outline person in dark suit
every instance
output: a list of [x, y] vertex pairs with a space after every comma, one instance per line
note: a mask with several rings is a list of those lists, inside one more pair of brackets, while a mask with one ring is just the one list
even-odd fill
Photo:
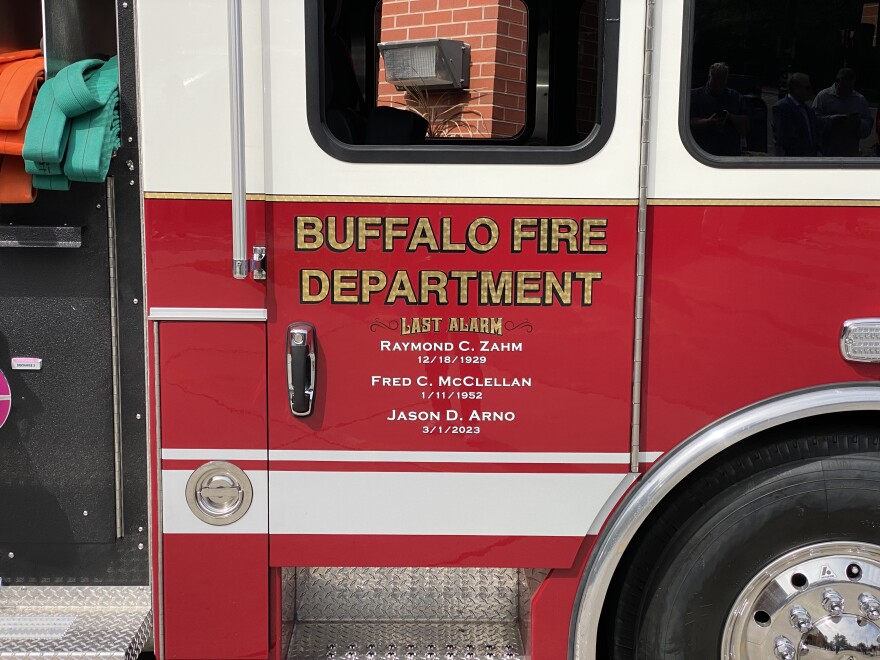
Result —
[[811, 84], [808, 74], [798, 72], [791, 74], [788, 82], [789, 92], [787, 96], [776, 103], [772, 109], [774, 139], [775, 139], [774, 151], [776, 156], [793, 157], [814, 157], [818, 155], [819, 147], [820, 127], [814, 111], [806, 102], [811, 94]]

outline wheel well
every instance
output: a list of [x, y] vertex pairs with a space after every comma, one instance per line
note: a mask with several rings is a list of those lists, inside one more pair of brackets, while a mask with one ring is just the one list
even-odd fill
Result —
[[[773, 462], [784, 463], [789, 461], [783, 440], [790, 438], [792, 443], [811, 442], [803, 436], [830, 435], [827, 451], [828, 455], [847, 454], [861, 449], [842, 444], [842, 434], [850, 434], [851, 442], [859, 443], [858, 433], [880, 428], [880, 411], [870, 410], [832, 413], [812, 416], [781, 424], [748, 437], [706, 461], [674, 487], [652, 511], [639, 528], [626, 548], [613, 576], [604, 600], [599, 622], [596, 657], [612, 657], [612, 641], [617, 627], [628, 625], [616, 617], [616, 605], [627, 591], [637, 590], [645, 584], [642, 576], [632, 574], [634, 560], [650, 532], [662, 526], [674, 531], [700, 502], [689, 501], [688, 494], [696, 483], [715, 479], [720, 482], [725, 466], [737, 465], [741, 469], [750, 465], [756, 452], [775, 452], [776, 455], [764, 456]], [[880, 447], [872, 447], [876, 452]]]

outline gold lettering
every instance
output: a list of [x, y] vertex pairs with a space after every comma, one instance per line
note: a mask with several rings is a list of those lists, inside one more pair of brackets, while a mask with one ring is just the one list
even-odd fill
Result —
[[[493, 249], [497, 244], [499, 240], [499, 231], [497, 223], [492, 218], [482, 217], [473, 221], [469, 226], [467, 232], [467, 242], [472, 251], [484, 253]], [[478, 231], [481, 228], [485, 228], [488, 232], [488, 241], [484, 243], [479, 242]]]
[[541, 300], [540, 296], [528, 296], [526, 293], [539, 292], [541, 287], [540, 278], [542, 274], [538, 271], [518, 271], [516, 274], [516, 305], [541, 305]]
[[358, 228], [357, 245], [356, 251], [361, 252], [366, 251], [366, 243], [368, 238], [379, 238], [381, 234], [379, 227], [382, 225], [382, 218], [376, 217], [357, 217]]
[[562, 273], [563, 280], [561, 283], [555, 273], [548, 271], [544, 273], [544, 282], [543, 305], [552, 305], [554, 297], [559, 301], [561, 305], [567, 306], [571, 305], [572, 297], [572, 273], [568, 271]]
[[602, 277], [602, 273], [598, 272], [592, 272], [577, 271], [573, 274], [575, 280], [579, 280], [583, 282], [583, 291], [582, 306], [590, 306], [592, 303], [592, 287], [594, 280], [600, 280]]
[[[304, 269], [301, 271], [300, 294], [300, 299], [302, 303], [315, 303], [323, 301], [327, 296], [330, 290], [330, 282], [328, 276], [324, 271], [315, 269]], [[312, 282], [318, 283], [317, 292], [313, 292]]]
[[479, 304], [484, 305], [511, 305], [513, 300], [512, 272], [508, 271], [499, 272], [497, 282], [492, 272], [481, 271], [479, 274], [480, 278], [480, 297]]
[[394, 243], [394, 239], [399, 238], [406, 238], [407, 233], [406, 229], [398, 229], [395, 227], [406, 227], [409, 223], [409, 218], [401, 217], [386, 217], [384, 220], [384, 240], [383, 251], [388, 252], [393, 251]]
[[395, 274], [389, 289], [386, 301], [389, 304], [395, 302], [398, 298], [402, 298], [409, 304], [417, 304], [417, 299], [407, 272], [403, 270], [398, 270]]
[[355, 237], [355, 219], [351, 216], [344, 217], [344, 235], [341, 241], [338, 239], [337, 218], [331, 215], [327, 219], [327, 244], [330, 249], [336, 251], [344, 251], [349, 249], [353, 246]]
[[429, 252], [437, 252], [440, 250], [428, 217], [420, 217], [417, 221], [407, 248], [407, 252], [414, 252], [419, 247], [423, 246], [427, 248]]
[[466, 247], [464, 243], [454, 243], [451, 237], [451, 218], [445, 217], [441, 219], [441, 249], [445, 252], [462, 252], [466, 251]]
[[370, 303], [370, 297], [375, 293], [381, 292], [387, 284], [387, 277], [384, 272], [377, 270], [365, 270], [361, 272], [361, 283], [360, 302], [366, 304]]
[[352, 291], [357, 291], [358, 285], [357, 279], [358, 271], [350, 269], [333, 270], [333, 285], [332, 302], [339, 303], [358, 303], [358, 298], [357, 294], [350, 294], [345, 292]]
[[449, 271], [449, 277], [458, 281], [458, 304], [464, 305], [468, 303], [469, 293], [468, 284], [470, 280], [477, 279], [478, 275], [477, 271]]
[[607, 227], [607, 219], [582, 219], [582, 220], [582, 235], [581, 240], [582, 244], [581, 251], [586, 252], [606, 253], [608, 248], [607, 244], [593, 244], [592, 239], [603, 240], [607, 233], [603, 230], [592, 231], [594, 227]]
[[323, 228], [323, 222], [320, 218], [312, 216], [297, 216], [295, 219], [295, 250], [315, 250], [323, 246], [324, 241], [322, 232]]
[[566, 243], [568, 253], [578, 253], [578, 247], [577, 240], [578, 226], [577, 222], [569, 218], [553, 218], [551, 221], [551, 229], [549, 251], [553, 253], [558, 253], [560, 242]]
[[522, 240], [535, 240], [538, 221], [536, 218], [513, 218], [513, 225], [511, 251], [514, 253], [522, 253]]
[[431, 294], [435, 294], [437, 304], [447, 305], [447, 300], [446, 287], [448, 280], [446, 273], [442, 271], [429, 270], [420, 272], [420, 304], [429, 304]]

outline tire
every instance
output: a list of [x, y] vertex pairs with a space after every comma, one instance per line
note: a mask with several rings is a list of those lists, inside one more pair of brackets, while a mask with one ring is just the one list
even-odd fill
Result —
[[624, 560], [628, 565], [626, 574], [617, 584], [617, 603], [607, 605], [615, 617], [611, 656], [616, 660], [712, 660], [721, 657], [722, 639], [731, 610], [746, 585], [771, 563], [797, 549], [832, 541], [880, 544], [880, 434], [872, 429], [861, 432], [814, 434], [773, 442], [715, 463], [711, 469], [676, 490], [660, 512], [653, 517]]

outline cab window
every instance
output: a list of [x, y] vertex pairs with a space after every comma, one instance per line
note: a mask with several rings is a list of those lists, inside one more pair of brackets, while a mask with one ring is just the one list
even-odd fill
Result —
[[806, 0], [797, 3], [756, 0], [694, 0], [690, 6], [692, 25], [688, 71], [690, 83], [683, 104], [686, 142], [709, 159], [745, 159], [778, 158], [786, 161], [812, 159], [819, 165], [823, 162], [874, 158], [879, 154], [876, 124], [878, 100], [880, 96], [880, 50], [878, 46], [878, 2]]

